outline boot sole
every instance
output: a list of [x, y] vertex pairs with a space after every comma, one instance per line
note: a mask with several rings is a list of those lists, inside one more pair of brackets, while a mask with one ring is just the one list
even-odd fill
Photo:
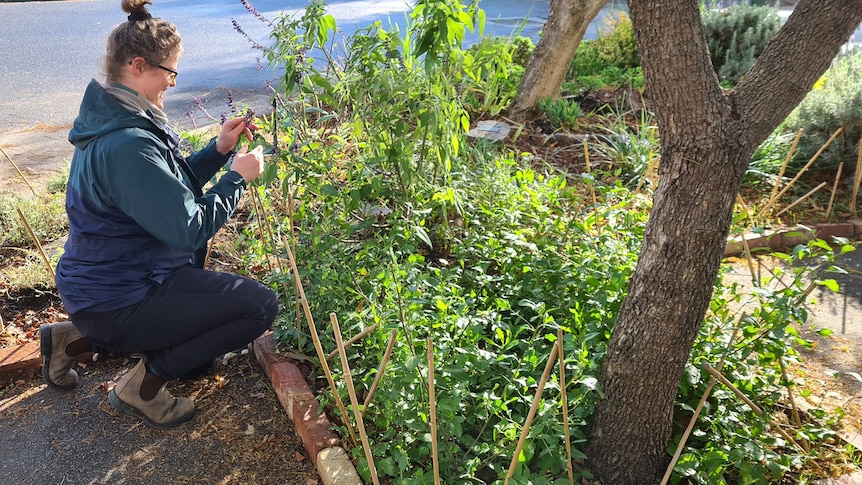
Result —
[[166, 423], [160, 423], [153, 421], [140, 411], [132, 406], [121, 400], [113, 389], [109, 393], [109, 401], [114, 409], [121, 412], [141, 419], [149, 426], [158, 429], [167, 429], [175, 427], [191, 419], [194, 414], [194, 410], [187, 415]]
[[52, 351], [52, 331], [50, 325], [43, 325], [39, 327], [40, 333], [40, 351], [42, 358], [42, 375], [45, 382], [50, 388], [61, 391], [69, 391], [74, 389], [78, 386], [78, 382], [63, 386], [55, 383], [49, 378], [49, 370], [50, 358]]

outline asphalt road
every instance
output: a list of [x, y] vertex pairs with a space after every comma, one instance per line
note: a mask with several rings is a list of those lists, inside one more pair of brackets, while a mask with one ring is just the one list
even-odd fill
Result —
[[[0, 130], [14, 130], [41, 125], [62, 126], [70, 124], [77, 113], [78, 105], [86, 84], [93, 78], [101, 79], [101, 62], [110, 30], [126, 19], [118, 0], [0, 2]], [[246, 34], [260, 44], [269, 45], [270, 27], [250, 13], [239, 0], [211, 0], [203, 3], [186, 0], [156, 0], [149, 10], [154, 16], [167, 19], [176, 24], [182, 36], [185, 51], [180, 60], [177, 86], [168, 92], [165, 109], [172, 120], [181, 121], [196, 107], [195, 98], [201, 99], [207, 112], [216, 117], [227, 111], [228, 91], [238, 106], [266, 104], [270, 94], [265, 84], [278, 78], [278, 73], [270, 69], [245, 37], [236, 31], [233, 24], [234, 19]], [[523, 26], [523, 35], [537, 36], [549, 11], [548, 0], [485, 0], [482, 5], [488, 17], [487, 35], [506, 35]], [[328, 2], [328, 12], [334, 16], [340, 29], [348, 35], [376, 20], [404, 25], [409, 6], [406, 0], [333, 0]], [[307, 3], [303, 0], [256, 0], [251, 3], [262, 16], [273, 21], [280, 13], [291, 15], [302, 10]], [[198, 120], [205, 116], [201, 110], [195, 110]]]
[[[101, 79], [101, 63], [107, 37], [113, 27], [126, 20], [118, 0], [68, 0], [0, 3], [0, 132], [43, 126], [61, 127], [70, 125], [76, 114], [81, 96], [91, 78]], [[270, 27], [250, 13], [239, 0], [209, 0], [205, 2], [186, 0], [155, 0], [151, 8], [152, 15], [174, 21], [182, 35], [185, 51], [180, 60], [177, 86], [167, 93], [166, 108], [169, 118], [187, 127], [191, 124], [187, 112], [194, 111], [199, 124], [207, 115], [196, 107], [196, 99], [201, 100], [207, 113], [216, 118], [222, 113], [229, 113], [227, 102], [230, 92], [237, 106], [265, 107], [271, 94], [266, 83], [278, 79], [278, 72], [271, 70], [246, 38], [235, 30], [234, 21], [258, 44], [269, 45]], [[486, 35], [508, 35], [516, 32], [537, 39], [549, 13], [549, 0], [482, 0], [480, 4], [487, 16]], [[327, 11], [334, 16], [339, 29], [347, 36], [376, 20], [404, 26], [410, 0], [328, 0]], [[291, 16], [305, 8], [307, 0], [255, 0], [250, 2], [264, 18], [274, 20], [280, 12]], [[593, 39], [607, 14], [624, 7], [624, 1], [612, 0], [584, 36]], [[856, 42], [862, 42], [861, 28], [854, 36]], [[468, 43], [476, 38], [468, 35]]]

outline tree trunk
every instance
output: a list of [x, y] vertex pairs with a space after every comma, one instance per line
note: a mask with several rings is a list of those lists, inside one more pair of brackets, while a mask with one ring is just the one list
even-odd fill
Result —
[[696, 0], [629, 0], [650, 105], [654, 110], [661, 138], [660, 180], [639, 258], [604, 361], [599, 383], [604, 397], [599, 401], [587, 450], [589, 467], [607, 484], [635, 484], [658, 483], [670, 459], [666, 450], [671, 436], [673, 405], [682, 373], [711, 298], [731, 221], [735, 197], [753, 152], [803, 98], [862, 20], [862, 1], [828, 0], [802, 0], [742, 82], [733, 91], [722, 90], [710, 62]]
[[551, 0], [549, 16], [538, 42], [530, 58], [509, 115], [516, 119], [521, 119], [530, 111], [534, 110], [540, 98], [557, 96], [576, 51], [590, 23], [609, 0]]

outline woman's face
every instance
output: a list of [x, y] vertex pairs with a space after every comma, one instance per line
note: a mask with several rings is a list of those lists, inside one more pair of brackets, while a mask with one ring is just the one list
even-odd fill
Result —
[[148, 62], [142, 57], [136, 57], [131, 64], [131, 79], [126, 80], [125, 84], [134, 89], [147, 98], [151, 102], [161, 109], [164, 109], [164, 95], [168, 88], [176, 85], [177, 70], [179, 54], [175, 56], [167, 59], [160, 64], [154, 66]]

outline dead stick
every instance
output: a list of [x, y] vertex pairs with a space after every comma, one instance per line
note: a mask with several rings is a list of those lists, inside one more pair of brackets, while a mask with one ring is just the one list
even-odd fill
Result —
[[[706, 363], [705, 369], [747, 404], [758, 416], [762, 416], [764, 414], [761, 408], [747, 397], [722, 374], [707, 364]], [[804, 451], [804, 448], [799, 445], [789, 434], [769, 419], [767, 419], [768, 423], [775, 428], [777, 432], [789, 442], [799, 449]]]
[[862, 181], [862, 136], [860, 136], [857, 159], [856, 170], [854, 177], [854, 184], [852, 193], [851, 206], [851, 211], [854, 217], [856, 214], [856, 200], [859, 188]]
[[520, 453], [524, 445], [533, 419], [536, 413], [541, 395], [550, 373], [555, 364], [558, 350], [559, 342], [555, 342], [550, 356], [540, 380], [530, 409], [527, 416], [508, 471], [504, 481], [504, 485], [508, 485], [509, 481], [514, 474], [516, 468], [519, 461]]
[[345, 407], [340, 397], [326, 359], [326, 355], [323, 350], [310, 309], [308, 305], [302, 285], [298, 275], [298, 271], [294, 257], [289, 245], [283, 243], [288, 255], [294, 280], [295, 287], [298, 289], [301, 303], [305, 313], [309, 328], [316, 351], [328, 383], [333, 393], [336, 404], [342, 414], [345, 425], [347, 428], [354, 447], [357, 441], [354, 430], [349, 420], [349, 416]]
[[[666, 485], [679, 458], [684, 448], [684, 446], [693, 429], [709, 395], [710, 395], [716, 381], [716, 377], [710, 377], [708, 384], [681, 438], [676, 450], [661, 482], [660, 485]], [[727, 350], [732, 349], [732, 344], [736, 337], [739, 331], [739, 325], [737, 325], [726, 346]], [[722, 369], [728, 354], [723, 354], [717, 366], [718, 372]], [[742, 322], [747, 315], [742, 314], [738, 322]]]
[[45, 252], [40, 242], [36, 236], [29, 223], [20, 208], [16, 208], [17, 211], [25, 227], [35, 244], [46, 266], [53, 282], [55, 278], [55, 274], [50, 261]]
[[440, 470], [438, 452], [437, 423], [435, 387], [434, 380], [434, 361], [433, 342], [430, 336], [427, 340], [428, 381], [429, 391], [429, 408], [431, 436], [432, 454], [434, 477], [434, 485], [440, 485]]
[[[563, 429], [565, 441], [567, 464], [567, 471], [570, 485], [574, 485], [573, 467], [572, 460], [571, 445], [568, 415], [567, 392], [567, 382], [565, 376], [565, 354], [563, 350], [560, 350], [559, 355], [560, 382], [561, 400], [561, 405], [563, 413]], [[563, 349], [563, 333], [562, 328], [558, 328], [557, 337], [561, 349]]]
[[839, 183], [843, 168], [843, 162], [841, 162], [837, 171], [832, 190], [826, 213], [827, 220], [830, 220], [834, 201], [836, 195], [837, 189]]
[[800, 171], [776, 196], [775, 198], [771, 198], [757, 216], [759, 217], [765, 214], [777, 200], [781, 198], [806, 171], [817, 159], [822, 153], [843, 130], [843, 128], [839, 128], [836, 131]]
[[773, 200], [780, 184], [784, 173], [788, 164], [801, 137], [803, 133], [803, 129], [800, 128], [797, 133], [793, 142], [781, 167], [772, 191], [768, 200], [769, 201]]
[[372, 480], [375, 485], [379, 485], [379, 480], [369, 442], [366, 433], [356, 393], [352, 379], [351, 371], [349, 366], [345, 349], [342, 340], [340, 328], [335, 313], [329, 313], [336, 342], [341, 359], [344, 376], [360, 435]]
[[363, 404], [362, 410], [363, 418], [367, 410], [367, 409], [371, 402], [390, 358], [396, 340], [397, 330], [392, 330], [389, 341], [378, 369], [374, 380], [368, 392], [368, 394]]
[[[345, 342], [345, 346], [348, 347], [357, 341], [366, 336], [373, 331], [379, 326], [375, 323], [358, 334], [353, 337], [349, 339]], [[337, 350], [331, 352], [327, 355], [327, 359], [331, 359], [339, 353]]]
[[815, 188], [810, 191], [776, 214], [776, 217], [791, 209], [795, 206], [809, 197], [822, 188], [827, 185], [827, 182], [823, 182]]
[[38, 194], [21, 171], [12, 159], [0, 145], [0, 152], [2, 152], [7, 159], [31, 191], [34, 196]]

